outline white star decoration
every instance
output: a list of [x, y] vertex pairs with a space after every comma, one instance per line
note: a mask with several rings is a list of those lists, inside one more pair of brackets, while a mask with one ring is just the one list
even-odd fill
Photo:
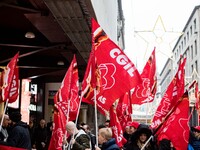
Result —
[[159, 59], [162, 60], [163, 60], [163, 56], [166, 60], [169, 58], [173, 59], [172, 58], [172, 47], [174, 43], [183, 33], [181, 32], [170, 31], [166, 30], [166, 29], [162, 20], [161, 16], [158, 16], [158, 17], [152, 30], [135, 31], [137, 37], [138, 35], [146, 44], [146, 48], [144, 56], [144, 61], [146, 57], [147, 58], [150, 56], [147, 56], [147, 51], [152, 51], [152, 47], [156, 47], [156, 53], [157, 55], [160, 53], [159, 57], [157, 56], [156, 56], [159, 63]]

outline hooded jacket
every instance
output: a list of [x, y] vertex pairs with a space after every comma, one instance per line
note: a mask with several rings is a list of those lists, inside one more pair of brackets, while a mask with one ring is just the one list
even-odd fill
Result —
[[12, 128], [7, 140], [8, 145], [15, 147], [29, 149], [27, 150], [31, 150], [31, 143], [30, 136], [28, 128], [28, 125], [25, 123], [21, 121], [20, 121], [16, 123]]

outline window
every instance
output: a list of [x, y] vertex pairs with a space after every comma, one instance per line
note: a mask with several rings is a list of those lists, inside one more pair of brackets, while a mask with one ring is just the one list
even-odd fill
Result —
[[190, 37], [192, 34], [192, 26], [190, 26]]
[[196, 29], [196, 19], [194, 19], [194, 32]]
[[187, 41], [189, 41], [189, 32], [187, 32]]
[[193, 59], [193, 46], [191, 44], [191, 59]]
[[197, 55], [197, 43], [196, 39], [194, 43], [195, 45], [195, 55]]
[[184, 37], [184, 46], [186, 46], [186, 37]]
[[197, 59], [195, 62], [195, 68], [198, 74], [198, 68]]

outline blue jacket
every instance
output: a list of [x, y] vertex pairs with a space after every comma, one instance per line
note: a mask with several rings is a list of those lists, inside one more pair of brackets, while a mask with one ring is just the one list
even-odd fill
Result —
[[103, 143], [101, 150], [120, 150], [120, 149], [116, 143], [114, 138], [111, 139], [105, 143]]

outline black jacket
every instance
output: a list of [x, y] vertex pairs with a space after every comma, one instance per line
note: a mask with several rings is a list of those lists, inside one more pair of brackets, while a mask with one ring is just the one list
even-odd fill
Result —
[[29, 149], [27, 150], [31, 150], [31, 143], [30, 136], [28, 128], [28, 125], [25, 123], [21, 121], [17, 123], [12, 127], [12, 128], [7, 140], [8, 145], [15, 147]]

